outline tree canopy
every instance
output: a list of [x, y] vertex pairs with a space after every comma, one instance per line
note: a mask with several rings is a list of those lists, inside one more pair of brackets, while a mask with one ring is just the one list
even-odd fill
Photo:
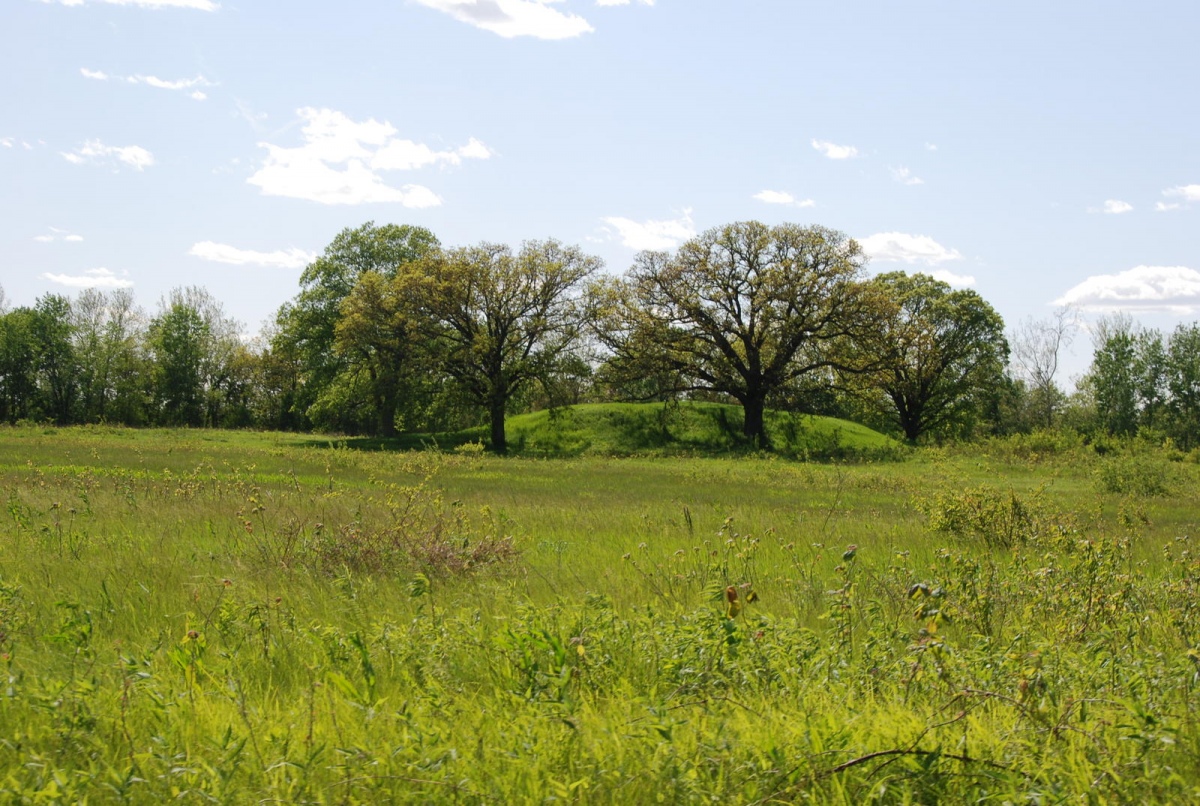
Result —
[[881, 393], [884, 413], [912, 443], [925, 434], [965, 424], [980, 409], [981, 395], [999, 384], [1009, 354], [1002, 318], [974, 290], [952, 290], [948, 284], [927, 275], [895, 272], [878, 275], [872, 282], [878, 292], [877, 299], [887, 300], [886, 314], [873, 337], [859, 344], [879, 357], [878, 369], [866, 377], [867, 387]]
[[421, 316], [418, 323], [427, 338], [441, 346], [441, 366], [487, 414], [493, 450], [503, 453], [507, 447], [504, 423], [509, 400], [524, 384], [552, 373], [581, 336], [587, 315], [582, 299], [583, 283], [602, 266], [600, 260], [554, 240], [524, 242], [516, 254], [506, 245], [488, 244], [431, 252], [413, 264], [403, 280], [413, 289]]
[[857, 241], [826, 227], [785, 224], [772, 227], [752, 220], [714, 228], [683, 244], [676, 253], [642, 252], [624, 279], [600, 289], [604, 304], [599, 333], [613, 353], [613, 361], [628, 374], [644, 375], [665, 370], [676, 379], [675, 392], [702, 391], [727, 394], [742, 403], [744, 413], [743, 435], [766, 447], [764, 412], [769, 398], [800, 378], [823, 369], [858, 370], [863, 364], [846, 345], [871, 331], [879, 315], [861, 275], [866, 259]]

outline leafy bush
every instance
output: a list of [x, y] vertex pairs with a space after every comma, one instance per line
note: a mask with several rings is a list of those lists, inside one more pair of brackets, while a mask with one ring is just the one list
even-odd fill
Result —
[[1029, 497], [1023, 498], [1011, 489], [1006, 491], [984, 485], [959, 491], [945, 491], [916, 502], [917, 508], [926, 514], [930, 528], [934, 531], [951, 534], [963, 540], [982, 543], [990, 547], [1010, 548], [1028, 543], [1045, 534], [1060, 534], [1074, 529], [1072, 520], [1046, 505], [1041, 487]]
[[1120, 456], [1106, 460], [1096, 470], [1095, 477], [1099, 489], [1104, 492], [1142, 497], [1152, 497], [1168, 495], [1173, 487], [1169, 465], [1160, 459], [1137, 454]]

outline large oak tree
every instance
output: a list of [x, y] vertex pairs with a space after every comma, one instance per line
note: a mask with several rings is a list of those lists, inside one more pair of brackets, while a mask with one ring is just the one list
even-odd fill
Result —
[[714, 228], [683, 244], [675, 254], [644, 251], [623, 280], [601, 287], [600, 337], [613, 352], [610, 364], [620, 375], [674, 379], [674, 393], [705, 391], [729, 395], [743, 404], [745, 436], [766, 447], [764, 414], [768, 399], [803, 378], [829, 369], [860, 370], [859, 358], [846, 344], [871, 331], [878, 307], [861, 278], [866, 259], [858, 243], [838, 231], [819, 226], [777, 225], [748, 221]]
[[970, 414], [978, 410], [984, 396], [1000, 382], [1009, 351], [1001, 316], [973, 290], [954, 290], [947, 284], [927, 275], [896, 272], [876, 276], [873, 281], [879, 299], [886, 300], [888, 313], [871, 339], [863, 340], [859, 348], [870, 351], [879, 359], [879, 369], [868, 377], [872, 387], [883, 395], [885, 414], [913, 443], [924, 434], [964, 423]]
[[525, 242], [516, 254], [506, 245], [484, 243], [474, 246], [432, 252], [412, 264], [404, 279], [412, 288], [419, 312], [418, 322], [429, 342], [438, 344], [441, 368], [460, 385], [468, 397], [487, 411], [493, 451], [506, 452], [505, 416], [510, 398], [524, 385], [553, 371], [580, 338], [587, 315], [582, 298], [583, 283], [602, 265], [600, 260], [554, 240]]

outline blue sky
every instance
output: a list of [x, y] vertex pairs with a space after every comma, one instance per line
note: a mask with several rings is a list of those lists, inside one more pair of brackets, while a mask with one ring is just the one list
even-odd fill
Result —
[[[30, 304], [42, 293], [129, 286], [149, 310], [174, 286], [205, 285], [251, 333], [294, 293], [302, 266], [343, 228], [370, 221], [426, 225], [447, 245], [551, 237], [579, 244], [622, 273], [640, 248], [667, 248], [708, 227], [745, 219], [823, 224], [850, 233], [873, 255], [870, 271], [926, 271], [981, 292], [1011, 324], [1070, 301], [1090, 316], [1124, 309], [1147, 325], [1169, 329], [1200, 312], [1200, 93], [1196, 92], [1200, 5], [1193, 0], [1054, 2], [686, 0], [381, 0], [258, 2], [230, 0], [5, 0], [0, 16], [0, 278], [10, 304]], [[1081, 371], [1089, 354], [1084, 340], [1070, 369]]]

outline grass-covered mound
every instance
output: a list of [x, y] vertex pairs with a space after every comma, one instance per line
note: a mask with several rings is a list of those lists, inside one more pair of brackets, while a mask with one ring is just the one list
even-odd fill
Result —
[[[506, 426], [510, 454], [534, 456], [724, 455], [752, 450], [756, 447], [742, 435], [743, 411], [740, 406], [712, 403], [604, 403], [557, 408], [510, 417]], [[859, 424], [834, 418], [769, 411], [766, 418], [768, 437], [772, 450], [782, 455], [803, 458], [841, 458], [879, 456], [903, 450], [897, 441]], [[446, 449], [486, 441], [486, 427], [451, 433], [410, 435], [398, 441], [402, 447], [434, 446]]]

